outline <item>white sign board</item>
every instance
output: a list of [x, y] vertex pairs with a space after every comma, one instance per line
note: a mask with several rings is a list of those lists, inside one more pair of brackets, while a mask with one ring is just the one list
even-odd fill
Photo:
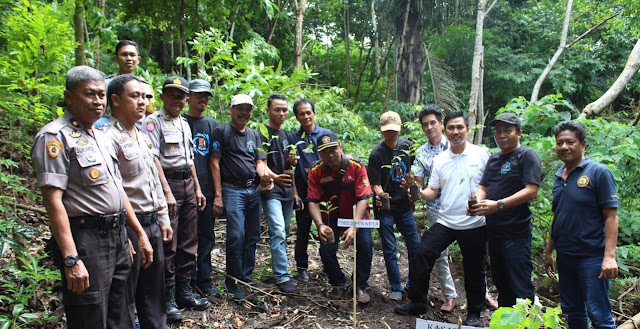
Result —
[[[379, 228], [380, 226], [380, 221], [378, 220], [355, 220], [355, 226], [358, 228]], [[338, 227], [352, 227], [353, 225], [354, 220], [350, 219], [345, 219], [339, 218], [338, 221]]]
[[[456, 324], [445, 323], [433, 321], [424, 320], [422, 319], [416, 318], [416, 329], [458, 329], [458, 325]], [[480, 327], [475, 327], [462, 325], [461, 328], [464, 329], [476, 329]]]

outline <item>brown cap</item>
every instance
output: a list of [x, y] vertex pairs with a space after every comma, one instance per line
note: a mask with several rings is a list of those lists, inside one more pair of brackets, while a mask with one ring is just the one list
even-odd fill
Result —
[[384, 132], [390, 130], [397, 131], [397, 132], [401, 131], [402, 123], [400, 116], [395, 112], [389, 111], [382, 114], [380, 118], [380, 130]]

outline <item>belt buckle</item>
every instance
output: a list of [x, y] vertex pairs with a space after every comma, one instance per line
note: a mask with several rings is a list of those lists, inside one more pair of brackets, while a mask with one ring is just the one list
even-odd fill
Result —
[[245, 183], [246, 187], [250, 187], [253, 183], [253, 179], [252, 179], [245, 181]]

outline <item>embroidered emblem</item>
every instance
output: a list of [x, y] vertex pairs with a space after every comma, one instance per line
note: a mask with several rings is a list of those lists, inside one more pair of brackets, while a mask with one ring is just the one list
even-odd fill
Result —
[[168, 114], [166, 114], [164, 115], [166, 119], [170, 119], [170, 115]]
[[82, 139], [80, 140], [78, 140], [77, 144], [80, 146], [84, 146], [88, 144], [88, 142], [86, 140]]
[[579, 177], [577, 181], [577, 185], [582, 188], [588, 185], [589, 181], [589, 177], [585, 175], [584, 175], [580, 177]]
[[178, 78], [177, 78], [173, 80], [173, 83], [179, 85], [181, 85], [181, 80]]
[[149, 149], [152, 149], [152, 145], [151, 141], [147, 139], [146, 142]]
[[364, 177], [362, 180], [362, 181], [364, 185], [364, 186], [368, 186], [369, 185], [369, 181], [367, 177]]
[[220, 148], [220, 145], [218, 141], [214, 141], [212, 144], [212, 148], [216, 150]]
[[125, 142], [127, 141], [127, 137], [125, 136], [121, 136], [120, 138], [120, 142], [124, 143]]
[[69, 135], [74, 138], [78, 138], [82, 135], [80, 131], [74, 131]]
[[155, 123], [151, 122], [147, 122], [146, 126], [146, 130], [149, 132], [153, 132], [154, 131], [156, 126], [155, 127]]
[[287, 139], [284, 139], [283, 142], [283, 150], [287, 150], [289, 146], [289, 143]]
[[405, 176], [407, 171], [406, 165], [402, 162], [397, 162], [392, 165], [390, 173], [391, 177], [392, 182], [400, 183]]
[[176, 128], [172, 125], [167, 125], [167, 129], [174, 129]]
[[54, 140], [50, 140], [46, 142], [46, 148], [48, 156], [53, 159], [57, 158], [60, 154], [62, 149], [62, 145], [60, 141]]
[[504, 174], [508, 173], [511, 169], [511, 163], [508, 161], [501, 166], [500, 173], [504, 175]]
[[90, 176], [92, 179], [96, 179], [98, 178], [100, 174], [98, 169], [94, 168], [90, 171]]
[[255, 145], [254, 141], [251, 140], [246, 143], [247, 150], [248, 152], [253, 154], [255, 150]]
[[323, 135], [322, 142], [322, 143], [326, 143], [330, 142], [330, 136], [326, 135], [324, 137]]
[[207, 155], [209, 152], [209, 136], [205, 134], [201, 133], [197, 133], [194, 139], [193, 138], [194, 148], [194, 152], [195, 152], [203, 156]]

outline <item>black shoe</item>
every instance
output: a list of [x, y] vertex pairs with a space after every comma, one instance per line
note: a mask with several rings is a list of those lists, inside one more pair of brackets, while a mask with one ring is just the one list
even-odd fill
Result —
[[344, 286], [333, 286], [331, 290], [329, 292], [329, 296], [330, 298], [335, 300], [344, 298], [345, 293], [346, 291], [346, 287]]
[[236, 287], [232, 289], [228, 289], [228, 293], [232, 295], [233, 300], [237, 302], [243, 301], [246, 297], [247, 295], [245, 291], [242, 287], [238, 286], [236, 286]]
[[468, 313], [466, 320], [464, 321], [464, 325], [468, 326], [477, 327], [480, 325], [480, 316], [477, 314], [472, 313]]
[[284, 293], [299, 293], [299, 289], [293, 284], [292, 280], [288, 280], [277, 285], [279, 290]]
[[165, 294], [166, 310], [167, 322], [172, 323], [177, 322], [181, 322], [183, 318], [183, 315], [177, 305], [175, 300], [174, 287], [165, 287]]
[[217, 297], [221, 294], [220, 293], [215, 287], [211, 286], [204, 288], [196, 288], [203, 297]]
[[176, 301], [178, 306], [182, 308], [192, 309], [199, 311], [203, 311], [209, 308], [212, 304], [208, 300], [204, 299], [197, 298], [194, 293], [188, 281], [177, 281], [176, 284]]
[[308, 271], [307, 269], [299, 268], [297, 270], [297, 274], [295, 277], [296, 280], [304, 283], [308, 283], [309, 281], [309, 276]]
[[422, 303], [418, 303], [408, 302], [410, 303], [401, 304], [397, 304], [395, 307], [395, 312], [402, 315], [406, 315], [419, 316], [425, 314], [427, 310], [427, 305]]

